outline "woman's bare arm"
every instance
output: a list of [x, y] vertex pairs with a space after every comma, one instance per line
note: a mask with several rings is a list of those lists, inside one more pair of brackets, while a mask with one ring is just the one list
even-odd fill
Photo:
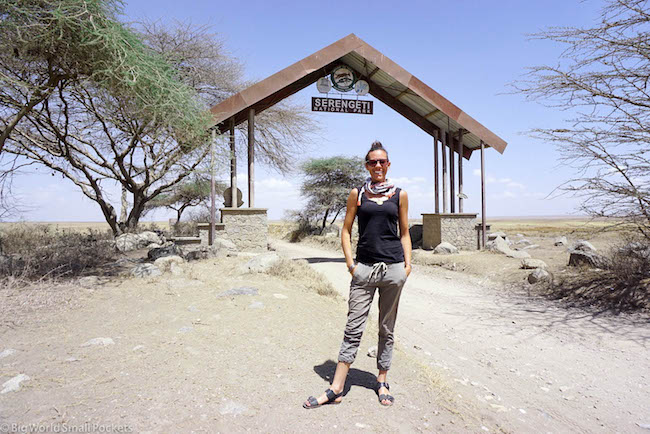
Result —
[[[357, 208], [358, 191], [355, 187], [350, 193], [347, 200], [347, 205], [345, 217], [342, 230], [341, 231], [341, 244], [347, 267], [350, 271], [350, 266], [354, 264], [351, 245], [351, 233], [354, 220], [356, 216]], [[349, 272], [353, 275], [354, 269]]]
[[399, 220], [400, 240], [403, 248], [404, 254], [406, 273], [408, 277], [411, 271], [411, 254], [412, 246], [409, 229], [408, 220], [408, 197], [407, 192], [401, 189], [399, 199]]

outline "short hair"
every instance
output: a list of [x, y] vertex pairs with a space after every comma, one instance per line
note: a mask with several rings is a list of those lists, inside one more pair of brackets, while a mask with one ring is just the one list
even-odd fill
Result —
[[386, 157], [388, 160], [388, 153], [386, 149], [384, 147], [381, 142], [378, 141], [374, 141], [371, 145], [370, 149], [367, 153], [365, 159], [367, 162], [369, 158], [369, 154], [374, 151], [378, 151], [380, 150], [385, 152], [386, 153]]

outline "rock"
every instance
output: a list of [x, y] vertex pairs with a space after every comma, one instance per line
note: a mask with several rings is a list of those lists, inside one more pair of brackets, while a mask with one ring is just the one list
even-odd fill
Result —
[[521, 261], [521, 267], [519, 268], [526, 269], [547, 268], [547, 264], [543, 261], [538, 259], [534, 259], [526, 258]]
[[221, 249], [217, 246], [201, 246], [190, 251], [185, 254], [185, 259], [188, 261], [204, 260], [212, 258], [218, 256]]
[[418, 249], [422, 247], [423, 233], [423, 224], [412, 224], [409, 229], [409, 233], [411, 238], [412, 246], [414, 249]]
[[175, 244], [171, 244], [171, 245], [164, 247], [151, 249], [147, 255], [148, 260], [155, 261], [160, 258], [171, 256], [176, 256], [183, 257], [183, 253], [181, 249]]
[[264, 306], [263, 302], [259, 301], [253, 301], [248, 307], [252, 309], [260, 309], [264, 307]]
[[511, 258], [515, 258], [519, 259], [530, 258], [530, 254], [528, 252], [522, 251], [521, 251], [512, 250], [505, 255]]
[[117, 249], [121, 252], [126, 252], [134, 250], [141, 248], [141, 238], [136, 234], [129, 233], [125, 233], [115, 238], [115, 244]]
[[376, 358], [377, 356], [378, 347], [377, 346], [373, 346], [369, 348], [367, 352], [367, 356], [372, 358]]
[[137, 345], [132, 348], [132, 351], [139, 351], [143, 349], [144, 349], [144, 345]]
[[585, 240], [579, 240], [573, 245], [572, 250], [584, 251], [589, 252], [596, 252], [597, 250], [592, 244]]
[[159, 234], [155, 232], [151, 231], [145, 231], [137, 234], [141, 241], [141, 245], [147, 246], [151, 244], [156, 244], [163, 245], [165, 242], [164, 238], [161, 233]]
[[20, 390], [20, 383], [24, 381], [30, 380], [30, 377], [25, 374], [18, 374], [9, 380], [3, 383], [3, 388], [0, 394], [16, 391]]
[[288, 299], [288, 297], [286, 295], [282, 294], [276, 294], [278, 293], [272, 295], [277, 299]]
[[233, 288], [222, 292], [216, 295], [217, 298], [229, 297], [233, 296], [244, 295], [258, 295], [260, 291], [256, 288], [252, 287], [241, 287], [237, 288]]
[[492, 240], [486, 243], [486, 249], [499, 253], [507, 254], [511, 251], [510, 247], [504, 239], [503, 237], [497, 236]]
[[170, 273], [175, 276], [179, 276], [183, 275], [185, 270], [184, 269], [180, 264], [172, 263], [170, 269]]
[[586, 266], [596, 268], [607, 268], [607, 262], [605, 258], [593, 252], [576, 250], [570, 250], [569, 266]]
[[82, 344], [81, 343], [81, 347], [97, 346], [105, 346], [114, 345], [114, 341], [110, 338], [101, 337], [97, 338], [94, 338]]
[[529, 240], [525, 239], [519, 239], [515, 244], [524, 246], [528, 246], [532, 244]]
[[185, 262], [183, 258], [179, 256], [164, 256], [159, 258], [155, 260], [153, 265], [157, 267], [161, 272], [170, 272], [173, 265], [180, 265]]
[[255, 272], [262, 273], [267, 271], [281, 259], [276, 253], [271, 252], [258, 255], [254, 257], [246, 263], [243, 267], [245, 272]]
[[498, 237], [500, 237], [505, 240], [506, 238], [507, 240], [507, 235], [503, 232], [495, 232], [487, 234], [488, 241], [490, 241], [494, 240]]
[[155, 249], [164, 247], [164, 245], [157, 243], [151, 243], [146, 246], [147, 249]]
[[162, 273], [160, 269], [154, 265], [147, 263], [143, 263], [145, 264], [140, 264], [133, 268], [131, 272], [133, 276], [142, 278], [147, 277], [153, 277], [160, 276]]
[[1, 352], [0, 353], [0, 359], [11, 356], [12, 355], [16, 353], [16, 350], [14, 349], [9, 348], [7, 349], [6, 349]]
[[529, 274], [527, 279], [530, 284], [533, 284], [541, 281], [545, 281], [550, 280], [550, 275], [545, 269], [541, 268], [536, 268], [533, 272]]
[[454, 254], [458, 253], [458, 249], [456, 247], [451, 244], [447, 242], [443, 242], [439, 244], [438, 245], [434, 250], [434, 253], [439, 254]]
[[78, 281], [79, 285], [85, 288], [91, 288], [102, 285], [104, 283], [104, 279], [102, 279], [98, 276], [87, 276], [80, 278]]
[[532, 245], [528, 245], [524, 247], [523, 246], [523, 250], [535, 249], [540, 247], [539, 245], [533, 244]]
[[566, 236], [560, 236], [562, 237], [557, 237], [554, 242], [554, 245], [557, 246], [564, 246], [568, 244], [568, 240], [567, 240]]

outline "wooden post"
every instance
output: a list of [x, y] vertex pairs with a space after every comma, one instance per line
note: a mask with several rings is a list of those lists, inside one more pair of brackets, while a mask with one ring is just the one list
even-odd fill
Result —
[[235, 125], [234, 116], [230, 120], [230, 133], [229, 137], [231, 158], [230, 165], [230, 173], [231, 203], [231, 207], [236, 208], [238, 207], [238, 200], [237, 173], [237, 162], [235, 140]]
[[249, 208], [254, 208], [254, 124], [255, 110], [251, 108], [248, 113], [248, 202]]
[[481, 190], [482, 212], [481, 211], [482, 219], [482, 248], [485, 249], [486, 239], [486, 212], [485, 189], [485, 165], [484, 148], [485, 146], [483, 141], [480, 142], [481, 150]]
[[459, 131], [458, 146], [457, 150], [458, 154], [458, 189], [459, 201], [458, 199], [459, 207], [459, 213], [463, 213], [464, 208], [463, 205], [463, 195], [464, 197], [463, 190], [463, 145], [462, 141], [463, 139], [463, 135], [461, 131]]
[[210, 151], [211, 155], [210, 162], [211, 197], [210, 218], [210, 227], [208, 241], [208, 245], [213, 245], [215, 233], [216, 221], [216, 192], [215, 169], [215, 150], [216, 132], [213, 127], [211, 134], [211, 142]]
[[456, 210], [455, 202], [456, 204], [455, 185], [455, 181], [454, 158], [454, 140], [452, 134], [448, 132], [449, 136], [448, 140], [449, 154], [449, 160], [450, 170], [449, 174], [450, 180], [450, 212], [455, 214]]
[[434, 196], [435, 212], [437, 215], [440, 211], [439, 202], [439, 170], [438, 165], [439, 161], [438, 154], [438, 145], [439, 131], [434, 132], [434, 187], [435, 191]]
[[447, 133], [443, 132], [441, 136], [442, 140], [441, 152], [442, 156], [442, 177], [443, 213], [448, 213], [447, 188], [447, 174], [448, 176], [447, 165], [446, 150], [445, 146], [447, 143]]

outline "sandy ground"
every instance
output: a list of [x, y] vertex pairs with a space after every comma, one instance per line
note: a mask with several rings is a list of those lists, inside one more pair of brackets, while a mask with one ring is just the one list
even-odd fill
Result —
[[[340, 253], [276, 240], [273, 245], [281, 255], [308, 260], [342, 295], [335, 299], [308, 292], [300, 283], [263, 274], [245, 274], [238, 270], [246, 257], [222, 258], [185, 265], [183, 276], [116, 280], [88, 287], [70, 286], [17, 294], [1, 287], [3, 317], [0, 326], [0, 386], [21, 373], [28, 376], [18, 390], [0, 394], [0, 433], [34, 424], [41, 426], [111, 428], [128, 432], [500, 432], [648, 432], [642, 427], [649, 424], [650, 329], [647, 315], [600, 316], [566, 308], [540, 298], [501, 289], [498, 273], [481, 277], [431, 266], [418, 265], [406, 284], [398, 318], [396, 355], [389, 379], [396, 402], [392, 408], [381, 408], [371, 387], [376, 373], [374, 360], [364, 354], [376, 340], [375, 320], [371, 321], [349, 379], [343, 404], [305, 411], [300, 405], [308, 395], [321, 393], [329, 384], [344, 325], [349, 278]], [[225, 290], [244, 287], [258, 289], [258, 295], [216, 297]], [[94, 338], [110, 338], [109, 345], [84, 345]], [[504, 269], [517, 269], [517, 259], [512, 264], [499, 262]]]
[[[28, 376], [15, 391], [0, 393], [0, 432], [24, 432], [29, 429], [90, 429], [95, 432], [112, 428], [114, 432], [358, 432], [457, 432], [500, 431], [502, 425], [494, 414], [478, 415], [447, 389], [439, 374], [410, 351], [397, 348], [395, 362], [400, 368], [391, 376], [396, 403], [393, 408], [380, 407], [372, 388], [375, 376], [374, 360], [364, 354], [375, 338], [377, 328], [369, 327], [347, 386], [343, 404], [305, 411], [300, 405], [311, 394], [321, 393], [330, 382], [345, 320], [346, 304], [343, 298], [324, 297], [305, 290], [297, 281], [287, 281], [264, 274], [244, 274], [237, 269], [248, 258], [223, 258], [185, 265], [185, 275], [106, 282], [103, 286], [53, 288], [23, 295], [2, 288], [3, 308], [12, 315], [1, 320], [0, 349], [0, 390], [8, 386], [6, 382], [20, 374]], [[216, 296], [224, 291], [241, 287], [258, 289], [258, 295]], [[86, 345], [95, 338], [106, 338], [106, 345]], [[34, 303], [39, 297], [55, 303]]]
[[[650, 421], [650, 368], [650, 329], [647, 315], [602, 316], [565, 308], [546, 300], [515, 292], [505, 292], [496, 281], [434, 267], [416, 266], [403, 291], [397, 327], [398, 342], [421, 363], [442, 374], [442, 380], [457, 398], [473, 408], [477, 417], [492, 416], [506, 431], [523, 432], [644, 432]], [[306, 258], [345, 295], [349, 282], [341, 254], [311, 247], [277, 241], [275, 247], [293, 258]], [[513, 264], [504, 268], [517, 269], [519, 261], [511, 258]], [[398, 363], [392, 370], [399, 372]]]

